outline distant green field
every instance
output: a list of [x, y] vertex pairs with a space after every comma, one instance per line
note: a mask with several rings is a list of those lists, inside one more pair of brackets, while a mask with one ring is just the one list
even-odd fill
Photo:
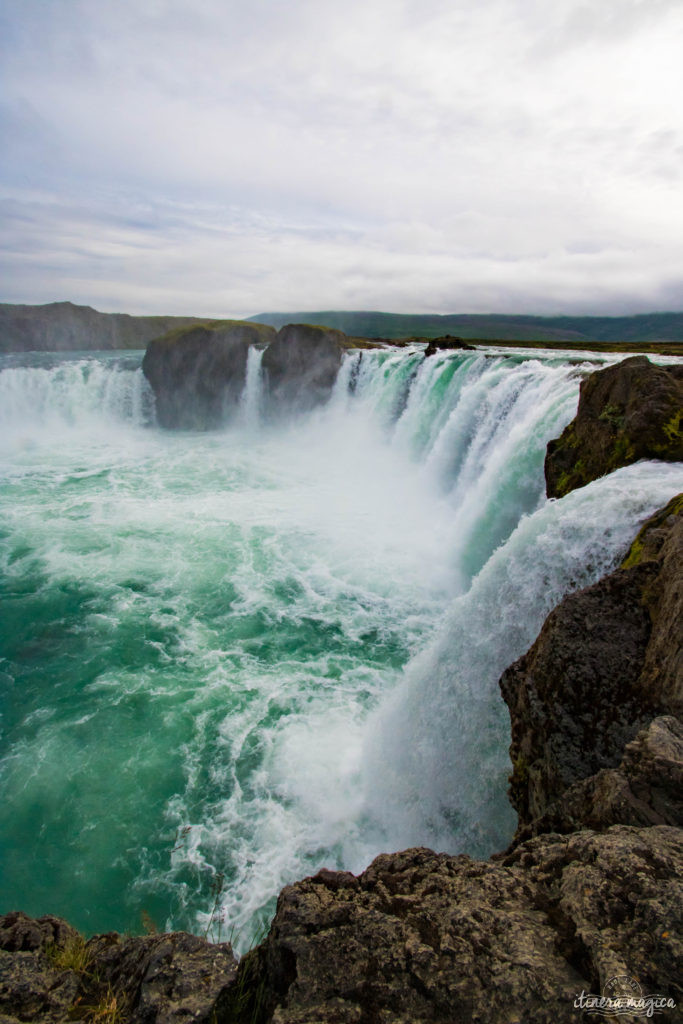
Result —
[[634, 344], [683, 342], [683, 313], [656, 313], [624, 317], [543, 317], [500, 315], [413, 315], [378, 312], [309, 311], [285, 313], [262, 313], [250, 319], [279, 328], [287, 323], [300, 322], [317, 323], [337, 328], [352, 336], [393, 340], [409, 337], [431, 338], [451, 334], [473, 340], [495, 339], [500, 342], [552, 342], [575, 343], [577, 348], [585, 347], [586, 341], [630, 346]]

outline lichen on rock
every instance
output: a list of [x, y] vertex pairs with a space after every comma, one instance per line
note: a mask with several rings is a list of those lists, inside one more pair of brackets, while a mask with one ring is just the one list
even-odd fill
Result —
[[673, 461], [683, 460], [683, 430], [680, 425], [683, 403], [683, 366], [662, 367], [653, 365], [646, 356], [634, 356], [615, 365], [593, 373], [581, 383], [577, 414], [558, 439], [548, 442], [545, 464], [545, 476], [548, 497], [560, 497], [618, 468], [646, 458]]

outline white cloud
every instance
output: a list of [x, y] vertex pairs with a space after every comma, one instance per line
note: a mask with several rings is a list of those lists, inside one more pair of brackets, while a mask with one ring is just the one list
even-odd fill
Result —
[[4, 13], [4, 102], [0, 123], [8, 142], [0, 192], [7, 199], [3, 275], [6, 300], [40, 301], [65, 297], [106, 308], [233, 315], [267, 309], [351, 307], [438, 311], [611, 311], [658, 307], [665, 296], [677, 296], [683, 212], [679, 182], [683, 135], [678, 64], [683, 32], [681, 5], [663, 0], [603, 0], [600, 6], [569, 0], [484, 0], [475, 7], [462, 1], [308, 0], [239, 2], [156, 0], [140, 9], [129, 0], [54, 0], [49, 4], [26, 3]]

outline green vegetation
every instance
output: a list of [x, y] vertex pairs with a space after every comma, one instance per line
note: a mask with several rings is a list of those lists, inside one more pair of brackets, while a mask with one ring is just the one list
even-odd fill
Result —
[[265, 980], [266, 974], [262, 960], [262, 952], [259, 946], [242, 957], [239, 967], [236, 982], [229, 991], [225, 1003], [221, 1007], [223, 1019], [232, 1021], [236, 1024], [259, 1024], [267, 1018], [268, 998]]
[[683, 435], [683, 432], [681, 428], [681, 421], [683, 414], [683, 410], [678, 410], [670, 420], [664, 425], [663, 430], [666, 436], [671, 442], [680, 441]]
[[397, 314], [381, 312], [316, 311], [318, 312], [261, 313], [251, 319], [279, 328], [289, 323], [312, 322], [340, 329], [350, 336], [393, 341], [425, 340], [451, 333], [481, 344], [508, 345], [603, 351], [649, 351], [683, 355], [683, 313], [656, 313], [626, 317], [545, 317], [502, 315], [469, 315]]
[[[127, 1001], [109, 985], [95, 1004], [87, 1007], [83, 1007], [83, 1015], [80, 1019], [86, 1024], [122, 1024], [127, 1017]], [[74, 1016], [78, 1016], [77, 1011]]]
[[583, 460], [579, 459], [571, 469], [560, 474], [556, 484], [554, 497], [563, 497], [571, 491], [575, 489], [586, 485], [593, 478], [588, 472]]
[[85, 938], [79, 934], [70, 938], [62, 945], [53, 944], [47, 946], [45, 951], [48, 959], [55, 968], [63, 970], [71, 970], [82, 975], [88, 968], [90, 957]]
[[666, 506], [645, 522], [636, 536], [629, 550], [620, 567], [624, 569], [629, 569], [649, 559], [651, 549], [648, 544], [650, 532], [658, 528], [672, 515], [683, 516], [683, 493], [674, 497]]
[[512, 772], [508, 778], [509, 786], [509, 796], [513, 807], [526, 806], [527, 802], [527, 788], [529, 777], [529, 768], [527, 760], [522, 753], [517, 758], [514, 763]]
[[608, 404], [598, 417], [600, 421], [607, 423], [610, 427], [616, 431], [623, 427], [624, 419], [623, 411], [619, 406], [612, 404]]
[[68, 938], [65, 943], [48, 945], [45, 952], [49, 962], [57, 970], [72, 971], [78, 975], [81, 980], [80, 992], [69, 1012], [70, 1019], [81, 1021], [85, 1024], [121, 1024], [126, 1018], [126, 1000], [109, 983], [104, 986], [96, 971], [91, 971], [91, 953], [83, 936], [78, 934]]
[[230, 330], [243, 329], [247, 331], [249, 335], [255, 336], [254, 342], [268, 344], [275, 336], [272, 328], [262, 324], [239, 320], [208, 320], [198, 322], [193, 324], [176, 327], [158, 337], [153, 339], [155, 344], [172, 345], [198, 330], [216, 333]]

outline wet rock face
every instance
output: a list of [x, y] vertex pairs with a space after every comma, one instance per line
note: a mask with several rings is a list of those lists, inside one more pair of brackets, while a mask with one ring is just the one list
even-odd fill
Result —
[[681, 495], [644, 525], [622, 567], [592, 586], [565, 598], [547, 619], [533, 647], [501, 676], [501, 691], [510, 711], [512, 727], [511, 759], [514, 766], [509, 796], [519, 815], [518, 839], [542, 831], [568, 831], [582, 827], [602, 828], [615, 823], [645, 824], [659, 822], [682, 824], [679, 786], [683, 770], [682, 728], [679, 720], [683, 711], [683, 499]]
[[225, 324], [206, 325], [173, 332], [150, 343], [141, 366], [155, 393], [157, 420], [164, 428], [201, 430], [217, 428], [237, 411], [244, 388], [249, 347], [256, 345], [265, 349], [262, 361], [265, 395], [265, 413], [272, 416], [299, 411], [307, 411], [327, 400], [334, 385], [348, 340], [340, 331], [307, 325], [289, 325], [278, 332], [265, 325], [232, 322]]
[[644, 356], [634, 356], [616, 365], [594, 373], [582, 382], [577, 414], [559, 438], [548, 443], [545, 465], [547, 493], [549, 497], [560, 497], [615, 469], [644, 458], [671, 461], [683, 461], [683, 367], [657, 367]]
[[212, 1024], [216, 1021], [216, 1005], [224, 990], [232, 986], [238, 966], [229, 944], [215, 945], [183, 932], [123, 939], [114, 933], [95, 937], [86, 943], [75, 930], [56, 917], [45, 917], [35, 920], [17, 911], [0, 918], [0, 1021], [4, 1024], [26, 1021], [47, 1024], [77, 1020], [115, 1021], [119, 1024], [180, 1024], [189, 1021]]
[[307, 411], [327, 400], [335, 383], [348, 339], [341, 331], [307, 324], [292, 324], [282, 328], [264, 353], [262, 364], [268, 398], [266, 407], [274, 414], [283, 411]]
[[236, 410], [244, 388], [249, 347], [275, 337], [274, 329], [260, 325], [244, 324], [201, 326], [174, 332], [149, 343], [141, 366], [155, 394], [157, 419], [162, 427], [174, 429], [210, 429], [220, 426], [224, 419]]
[[418, 849], [378, 857], [360, 877], [327, 871], [282, 890], [271, 932], [263, 945], [244, 963], [243, 1008], [231, 1019], [269, 1021], [278, 1024], [353, 1024], [366, 1021], [418, 1024], [422, 1022], [577, 1022], [574, 1000], [581, 991], [596, 992], [613, 976], [632, 973], [648, 991], [678, 994], [677, 960], [683, 949], [668, 923], [679, 918], [683, 909], [675, 872], [683, 866], [682, 832], [671, 828], [634, 829], [620, 826], [601, 836], [585, 830], [570, 837], [546, 836], [529, 841], [499, 863], [479, 862]]

